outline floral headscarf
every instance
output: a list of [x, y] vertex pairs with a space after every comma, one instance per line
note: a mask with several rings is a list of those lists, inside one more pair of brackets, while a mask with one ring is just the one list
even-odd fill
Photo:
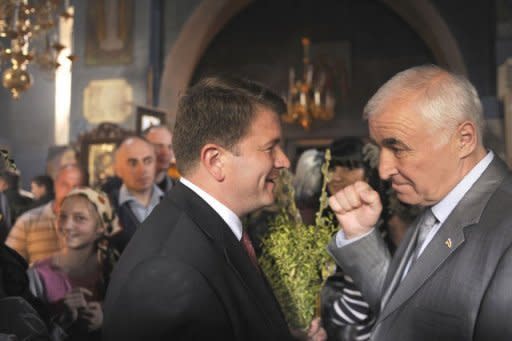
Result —
[[104, 276], [107, 282], [112, 268], [119, 258], [119, 252], [110, 245], [109, 238], [115, 234], [119, 233], [122, 229], [118, 219], [112, 207], [107, 195], [104, 192], [87, 187], [80, 187], [73, 190], [67, 194], [65, 198], [78, 195], [84, 197], [92, 203], [99, 215], [104, 228], [102, 237], [97, 241], [98, 259], [104, 266]]
[[104, 228], [104, 234], [107, 238], [121, 231], [121, 227], [113, 209], [107, 196], [104, 192], [95, 190], [89, 187], [80, 187], [73, 190], [67, 194], [65, 198], [73, 196], [78, 195], [85, 197], [93, 204], [97, 211], [99, 215]]

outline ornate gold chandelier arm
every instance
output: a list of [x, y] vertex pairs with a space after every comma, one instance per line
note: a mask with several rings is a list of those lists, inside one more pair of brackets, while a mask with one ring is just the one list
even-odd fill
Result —
[[303, 54], [303, 72], [302, 79], [295, 79], [295, 70], [290, 67], [289, 74], [289, 87], [287, 100], [288, 110], [286, 114], [282, 115], [282, 120], [287, 123], [297, 123], [307, 130], [311, 127], [313, 120], [331, 120], [334, 116], [334, 98], [330, 92], [326, 90], [325, 72], [318, 72], [315, 76], [313, 65], [311, 61], [310, 50], [311, 43], [309, 37], [302, 38]]
[[[59, 16], [69, 19], [68, 1], [54, 0], [37, 1], [33, 0], [6, 0], [0, 2], [0, 37], [4, 37], [10, 40], [10, 46], [0, 51], [3, 69], [2, 78], [2, 85], [10, 91], [13, 98], [19, 98], [20, 93], [30, 88], [33, 82], [33, 78], [26, 68], [33, 60], [44, 70], [52, 72], [60, 65], [56, 62], [59, 51], [65, 47], [50, 41], [52, 31], [57, 25]], [[43, 37], [43, 48], [37, 48], [37, 42]]]

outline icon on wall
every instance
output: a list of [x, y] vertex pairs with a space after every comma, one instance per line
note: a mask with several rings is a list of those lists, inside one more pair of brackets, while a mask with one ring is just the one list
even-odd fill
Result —
[[133, 62], [133, 43], [134, 11], [134, 0], [87, 0], [87, 23], [85, 61], [87, 65], [108, 65], [129, 64]]
[[149, 107], [139, 106], [138, 105], [136, 113], [136, 133], [139, 135], [145, 130], [151, 126], [164, 125], [166, 124], [166, 112], [160, 109], [153, 108]]

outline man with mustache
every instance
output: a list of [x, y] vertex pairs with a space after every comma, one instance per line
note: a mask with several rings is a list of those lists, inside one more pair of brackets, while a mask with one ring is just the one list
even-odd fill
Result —
[[[281, 169], [288, 168], [290, 164], [280, 145], [281, 135], [279, 116], [287, 107], [281, 98], [259, 84], [235, 79], [207, 78], [189, 89], [180, 100], [173, 139], [177, 166], [182, 177], [142, 226], [126, 249], [114, 271], [105, 302], [104, 340], [237, 340], [241, 341], [288, 340], [292, 338], [279, 306], [258, 264], [251, 244], [239, 218], [253, 211], [273, 203], [275, 182]], [[316, 321], [307, 335], [301, 335], [304, 339], [325, 340], [325, 334]]]
[[467, 79], [434, 66], [422, 66], [409, 69], [396, 75], [379, 89], [366, 106], [364, 112], [368, 119], [371, 137], [380, 147], [379, 173], [381, 178], [390, 181], [400, 201], [409, 204], [424, 206], [425, 210], [408, 231], [392, 259], [375, 227], [382, 208], [378, 194], [364, 182], [358, 182], [341, 190], [330, 198], [330, 204], [338, 219], [342, 228], [327, 248], [338, 263], [353, 279], [377, 318], [371, 339], [380, 341], [439, 340], [443, 341], [482, 340], [512, 340], [512, 325], [509, 321], [512, 310], [512, 217], [512, 178], [505, 164], [491, 151], [486, 149], [482, 141], [484, 122], [480, 100], [475, 89]]

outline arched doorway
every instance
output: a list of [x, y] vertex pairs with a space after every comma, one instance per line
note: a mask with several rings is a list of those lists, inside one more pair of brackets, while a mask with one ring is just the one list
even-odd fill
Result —
[[[159, 106], [167, 110], [170, 114], [169, 120], [173, 124], [179, 93], [188, 86], [196, 66], [208, 45], [220, 30], [228, 23], [230, 19], [250, 4], [253, 0], [218, 0], [214, 1], [204, 0], [196, 8], [183, 27], [176, 41], [166, 56], [160, 91], [160, 101]], [[423, 40], [430, 50], [438, 63], [450, 70], [463, 74], [467, 73], [466, 66], [456, 40], [442, 17], [434, 6], [427, 0], [420, 0], [412, 2], [397, 0], [382, 0], [382, 2], [404, 19]]]

